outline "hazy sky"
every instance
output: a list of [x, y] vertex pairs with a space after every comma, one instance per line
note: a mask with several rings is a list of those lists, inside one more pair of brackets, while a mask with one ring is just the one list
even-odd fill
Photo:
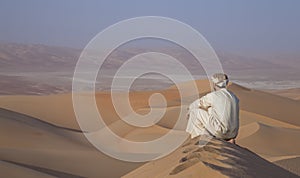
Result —
[[283, 52], [283, 53], [300, 51], [300, 0], [210, 0], [204, 1], [196, 0], [192, 1], [176, 0], [150, 0], [146, 1], [138, 0], [102, 1], [72, 0], [0, 0], [0, 17], [1, 21], [0, 36], [0, 42], [42, 43], [42, 44], [66, 46], [80, 48], [84, 47], [92, 37], [108, 26], [125, 19], [140, 16], [164, 16], [174, 18], [184, 22], [190, 25], [196, 29], [206, 37], [213, 47], [229, 51], [252, 52], [260, 53], [271, 52]]

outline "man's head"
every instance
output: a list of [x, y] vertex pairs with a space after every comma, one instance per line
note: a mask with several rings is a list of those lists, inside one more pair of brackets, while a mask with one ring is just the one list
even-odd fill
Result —
[[226, 88], [228, 84], [229, 80], [227, 75], [222, 73], [217, 73], [213, 75], [211, 79], [215, 90], [217, 90], [221, 88]]

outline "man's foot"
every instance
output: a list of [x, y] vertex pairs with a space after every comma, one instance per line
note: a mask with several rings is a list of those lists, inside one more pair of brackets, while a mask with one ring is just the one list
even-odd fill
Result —
[[229, 140], [227, 141], [233, 144], [236, 144], [235, 139], [231, 139]]

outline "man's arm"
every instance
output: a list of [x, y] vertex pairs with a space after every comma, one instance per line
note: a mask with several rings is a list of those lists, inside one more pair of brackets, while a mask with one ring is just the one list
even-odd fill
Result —
[[211, 102], [212, 104], [211, 100], [212, 101], [210, 93], [204, 96], [199, 99], [199, 104], [200, 104], [199, 108], [204, 110], [208, 111], [208, 108], [211, 107]]
[[201, 98], [196, 100], [192, 103], [190, 105], [188, 109], [188, 110], [195, 109], [199, 109], [199, 108], [201, 109], [208, 110], [209, 107], [211, 107], [211, 97], [208, 93], [208, 95], [206, 95], [202, 97]]
[[189, 119], [189, 114], [192, 109], [202, 109], [206, 111], [208, 111], [208, 108], [211, 107], [210, 100], [212, 99], [210, 99], [211, 97], [206, 95], [202, 97], [201, 98], [196, 100], [192, 103], [190, 105], [187, 109], [189, 110], [187, 114], [187, 119]]
[[188, 110], [197, 109], [200, 107], [200, 99], [198, 99], [196, 100], [192, 103], [189, 105]]

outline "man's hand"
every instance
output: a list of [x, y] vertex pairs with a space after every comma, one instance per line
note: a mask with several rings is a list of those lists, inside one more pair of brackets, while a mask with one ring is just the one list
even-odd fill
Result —
[[211, 106], [207, 107], [200, 106], [199, 108], [204, 110], [207, 111], [209, 110], [207, 109]]

